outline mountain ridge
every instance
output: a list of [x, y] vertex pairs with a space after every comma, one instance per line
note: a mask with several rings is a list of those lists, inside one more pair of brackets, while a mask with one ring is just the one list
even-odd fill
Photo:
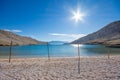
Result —
[[39, 44], [43, 44], [46, 42], [39, 41], [29, 37], [21, 36], [12, 32], [3, 30], [0, 30], [0, 46], [9, 46], [11, 41], [12, 41], [13, 44], [11, 45], [34, 45]]
[[113, 22], [105, 26], [99, 30], [90, 34], [88, 34], [88, 35], [78, 39], [70, 43], [77, 44], [79, 44], [77, 43], [82, 44], [102, 44], [110, 46], [119, 45], [120, 45], [120, 20]]
[[60, 45], [69, 43], [66, 41], [50, 41], [49, 44]]

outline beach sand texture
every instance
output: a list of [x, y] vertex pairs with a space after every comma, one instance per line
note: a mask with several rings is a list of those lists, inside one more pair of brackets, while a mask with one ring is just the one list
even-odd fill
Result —
[[113, 56], [108, 59], [107, 56], [101, 56], [97, 57], [82, 57], [80, 60], [80, 74], [78, 74], [78, 63], [77, 58], [53, 58], [49, 61], [48, 62], [47, 58], [38, 58], [34, 59], [30, 58], [22, 59], [12, 59], [11, 63], [8, 63], [8, 60], [5, 60], [1, 59], [0, 62], [0, 80], [120, 80], [120, 56]]

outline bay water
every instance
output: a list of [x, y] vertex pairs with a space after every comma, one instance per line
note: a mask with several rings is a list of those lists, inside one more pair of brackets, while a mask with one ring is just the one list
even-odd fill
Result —
[[[48, 48], [49, 46], [49, 53], [50, 57], [76, 57], [78, 54], [78, 45], [72, 45], [68, 44], [64, 45], [47, 45], [43, 44], [41, 45], [36, 45], [20, 46], [12, 46], [12, 56], [13, 58], [22, 57], [27, 58], [25, 57], [29, 58], [42, 57], [48, 57]], [[103, 45], [79, 45], [80, 52], [80, 56], [92, 56], [107, 55], [109, 52], [109, 54], [113, 54], [116, 55], [116, 54], [120, 54], [120, 48], [114, 48], [106, 47]], [[10, 53], [10, 47], [8, 46], [0, 46], [0, 58], [8, 58]]]

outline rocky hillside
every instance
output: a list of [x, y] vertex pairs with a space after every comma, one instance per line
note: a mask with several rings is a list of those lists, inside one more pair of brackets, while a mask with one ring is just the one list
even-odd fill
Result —
[[6, 46], [10, 45], [11, 39], [13, 43], [13, 45], [29, 45], [38, 44], [42, 44], [46, 42], [44, 42], [38, 41], [29, 37], [26, 37], [18, 35], [8, 31], [0, 30], [0, 46]]
[[109, 46], [110, 45], [111, 46], [120, 45], [120, 21], [117, 21], [113, 22], [107, 25], [101, 29], [84, 37], [78, 39], [72, 42], [72, 43], [77, 44], [77, 43], [84, 44], [88, 44], [86, 43], [93, 44], [104, 44]]

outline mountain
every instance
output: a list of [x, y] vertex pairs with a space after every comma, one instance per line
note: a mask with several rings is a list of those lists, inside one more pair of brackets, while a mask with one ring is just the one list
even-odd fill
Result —
[[50, 41], [49, 44], [56, 45], [62, 45], [67, 43], [69, 42], [59, 41]]
[[116, 21], [111, 23], [107, 25], [101, 29], [93, 33], [89, 34], [86, 36], [78, 39], [72, 42], [72, 43], [76, 44], [80, 43], [81, 44], [103, 44], [109, 46], [120, 46], [120, 20], [118, 21]]
[[12, 40], [12, 44], [15, 45], [28, 45], [41, 44], [46, 43], [44, 42], [38, 41], [29, 37], [26, 37], [18, 35], [8, 31], [2, 30], [0, 30], [0, 46], [6, 46], [10, 45], [11, 40]]

